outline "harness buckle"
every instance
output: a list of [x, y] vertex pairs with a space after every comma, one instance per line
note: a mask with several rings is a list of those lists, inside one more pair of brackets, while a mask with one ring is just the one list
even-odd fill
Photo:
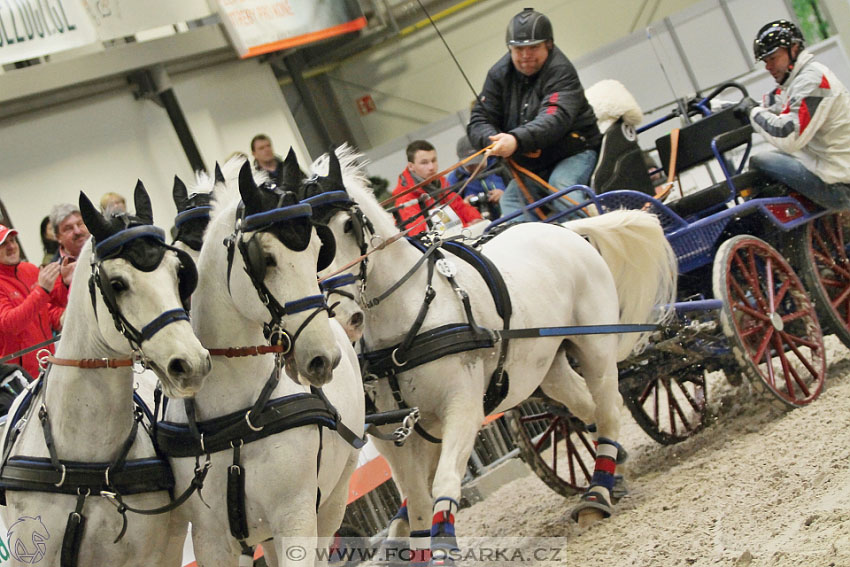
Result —
[[118, 501], [118, 496], [116, 492], [100, 491], [100, 496], [106, 498], [108, 502], [112, 503], [119, 511], [123, 505]]
[[398, 349], [398, 347], [392, 351], [391, 355], [391, 359], [394, 364], [399, 367], [402, 367], [406, 365], [409, 361], [399, 362], [396, 356]]
[[393, 432], [394, 444], [399, 447], [403, 445], [406, 440], [411, 434], [420, 417], [419, 407], [414, 407], [402, 421], [402, 425]]
[[373, 248], [378, 249], [382, 248], [385, 244], [385, 239], [381, 235], [375, 234], [370, 237], [370, 244]]
[[263, 430], [265, 426], [256, 427], [252, 424], [250, 418], [251, 410], [248, 410], [245, 415], [245, 420], [248, 426], [252, 431], [259, 432]]
[[147, 359], [144, 354], [140, 348], [133, 350], [131, 355], [132, 365], [132, 369], [135, 374], [142, 374], [148, 367]]
[[59, 482], [54, 484], [54, 486], [58, 488], [59, 487], [63, 486], [64, 483], [66, 479], [66, 467], [64, 464], [60, 464], [61, 476], [61, 477]]
[[37, 351], [36, 355], [36, 359], [38, 363], [39, 368], [42, 372], [46, 370], [49, 363], [48, 359], [52, 354], [48, 348], [44, 348]]

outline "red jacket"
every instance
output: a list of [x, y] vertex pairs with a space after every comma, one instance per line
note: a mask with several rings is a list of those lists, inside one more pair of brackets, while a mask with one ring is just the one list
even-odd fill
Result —
[[[481, 218], [480, 211], [468, 204], [455, 192], [446, 192], [438, 201], [442, 204], [448, 204], [455, 212], [465, 226]], [[398, 212], [403, 221], [419, 214], [421, 210], [418, 201], [420, 197], [428, 194], [421, 187], [395, 200], [396, 207], [401, 207]], [[417, 184], [408, 168], [399, 175], [398, 183], [393, 192], [394, 197]], [[414, 222], [413, 227], [408, 234], [413, 235], [423, 232], [427, 229], [427, 222], [421, 216], [419, 220]], [[431, 209], [435, 204], [434, 198], [426, 197], [426, 207]], [[446, 188], [448, 184], [445, 177], [439, 177], [440, 188]], [[413, 201], [405, 206], [402, 204]]]
[[[51, 296], [37, 283], [39, 270], [35, 265], [25, 262], [14, 265], [0, 265], [0, 357], [4, 356], [52, 338], [52, 331], [60, 329], [60, 317], [65, 309], [51, 302]], [[20, 365], [33, 377], [39, 374], [35, 351], [8, 362]], [[53, 344], [48, 349], [54, 353]]]

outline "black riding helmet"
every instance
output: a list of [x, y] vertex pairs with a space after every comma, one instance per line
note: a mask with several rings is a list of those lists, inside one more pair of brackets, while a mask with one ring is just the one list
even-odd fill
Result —
[[758, 32], [753, 44], [753, 50], [756, 61], [760, 61], [777, 50], [782, 47], [789, 49], [789, 55], [792, 44], [799, 44], [801, 49], [804, 49], [804, 39], [800, 30], [793, 22], [781, 19], [769, 23], [763, 26]]
[[508, 46], [524, 46], [535, 45], [547, 41], [553, 41], [553, 30], [550, 20], [544, 15], [536, 11], [532, 8], [525, 8], [523, 11], [513, 17], [507, 28], [506, 37], [506, 42]]

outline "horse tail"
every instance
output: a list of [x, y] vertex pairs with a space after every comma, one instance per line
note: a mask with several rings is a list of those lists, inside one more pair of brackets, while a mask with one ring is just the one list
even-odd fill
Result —
[[[564, 226], [588, 239], [604, 259], [614, 279], [618, 296], [621, 324], [665, 324], [673, 314], [671, 305], [676, 298], [678, 268], [677, 259], [665, 236], [657, 217], [647, 212], [636, 210], [617, 210], [594, 217], [564, 222]], [[618, 361], [625, 360], [633, 351], [638, 352], [648, 344], [650, 333], [621, 333], [618, 348]]]

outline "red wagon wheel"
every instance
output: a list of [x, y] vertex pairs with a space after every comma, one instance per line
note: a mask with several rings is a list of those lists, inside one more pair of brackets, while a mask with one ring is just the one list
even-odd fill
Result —
[[713, 273], [713, 284], [715, 297], [722, 300], [721, 321], [724, 332], [730, 340], [736, 359], [754, 383], [770, 391], [775, 397], [788, 406], [795, 407], [807, 404], [818, 397], [824, 386], [826, 363], [822, 332], [814, 308], [800, 280], [786, 260], [769, 244], [755, 237], [740, 234], [721, 244], [715, 259]]
[[826, 329], [836, 334], [843, 344], [850, 347], [850, 258], [850, 213], [839, 213], [822, 217], [800, 228], [791, 245], [795, 260], [795, 265], [812, 297], [819, 316]]
[[564, 496], [570, 496], [584, 492], [589, 486], [595, 463], [595, 449], [592, 436], [586, 429], [582, 422], [570, 414], [568, 409], [554, 401], [531, 399], [505, 414], [506, 419], [515, 443], [519, 449], [523, 459], [542, 480], [556, 492]]
[[627, 407], [638, 424], [652, 439], [661, 444], [673, 444], [683, 441], [702, 429], [706, 423], [707, 402], [705, 373], [699, 369], [684, 369], [672, 374], [643, 372], [620, 378], [620, 389]]

